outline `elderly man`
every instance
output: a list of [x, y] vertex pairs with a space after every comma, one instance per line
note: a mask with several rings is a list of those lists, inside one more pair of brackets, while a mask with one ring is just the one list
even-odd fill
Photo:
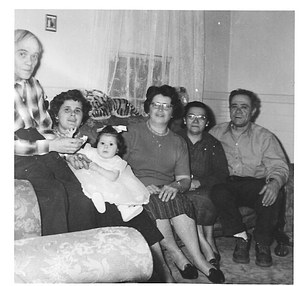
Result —
[[245, 206], [255, 209], [257, 216], [256, 226], [253, 233], [255, 242], [256, 258], [256, 264], [261, 267], [269, 267], [273, 264], [270, 250], [270, 246], [274, 239], [275, 230], [278, 223], [278, 217], [283, 197], [283, 193], [281, 188], [287, 181], [289, 173], [288, 165], [283, 151], [275, 136], [268, 130], [252, 122], [252, 120], [258, 112], [260, 102], [256, 94], [251, 91], [242, 89], [238, 89], [231, 92], [229, 98], [230, 122], [218, 124], [211, 129], [210, 133], [222, 143], [227, 157], [230, 175], [226, 183], [217, 185], [212, 189], [211, 198], [217, 209], [224, 235], [227, 236], [234, 236], [236, 239], [236, 244], [233, 256], [233, 261], [237, 263], [249, 263], [249, 252], [251, 241], [251, 235], [247, 233], [238, 208], [241, 206]]
[[[71, 154], [77, 151], [84, 142], [80, 139], [70, 138], [55, 138], [51, 131], [52, 123], [51, 119], [46, 110], [44, 93], [38, 81], [32, 76], [40, 59], [42, 52], [42, 45], [36, 36], [28, 30], [15, 30], [15, 63], [14, 74], [15, 78], [14, 93], [14, 115], [15, 113], [14, 129], [15, 178], [29, 180], [33, 186], [36, 193], [41, 213], [42, 231], [42, 235], [48, 235], [94, 228], [95, 224], [94, 206], [90, 200], [83, 194], [81, 186], [79, 182], [65, 161], [58, 152]], [[74, 156], [71, 156], [69, 160], [73, 161], [74, 167], [78, 167], [78, 161], [76, 166]]]

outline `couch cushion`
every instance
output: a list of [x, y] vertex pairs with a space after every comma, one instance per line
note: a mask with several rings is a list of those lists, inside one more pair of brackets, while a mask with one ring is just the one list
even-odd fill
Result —
[[15, 241], [15, 282], [22, 281], [26, 283], [66, 283], [133, 282], [141, 282], [146, 281], [152, 276], [153, 266], [151, 252], [147, 243], [144, 238], [138, 231], [133, 228], [125, 227], [106, 227], [90, 230], [24, 239]]

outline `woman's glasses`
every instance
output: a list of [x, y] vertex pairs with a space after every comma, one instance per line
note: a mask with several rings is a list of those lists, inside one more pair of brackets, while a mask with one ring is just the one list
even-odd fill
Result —
[[194, 121], [196, 119], [199, 121], [206, 121], [207, 117], [204, 115], [197, 115], [193, 114], [189, 114], [188, 113], [187, 118], [189, 121]]
[[164, 110], [168, 110], [172, 107], [173, 107], [172, 105], [165, 103], [152, 102], [151, 105], [154, 109], [160, 109], [160, 108]]

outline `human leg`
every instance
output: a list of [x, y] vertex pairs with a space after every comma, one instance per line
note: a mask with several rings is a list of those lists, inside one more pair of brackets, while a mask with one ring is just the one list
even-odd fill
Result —
[[[227, 190], [231, 189], [232, 193], [234, 193], [235, 203], [238, 206], [246, 206], [255, 209], [257, 215], [256, 226], [253, 233], [256, 244], [256, 263], [260, 266], [268, 267], [272, 265], [272, 259], [270, 251], [270, 246], [274, 238], [274, 233], [278, 219], [278, 215], [280, 208], [282, 196], [280, 192], [274, 204], [265, 208], [262, 203], [263, 195], [259, 194], [265, 184], [265, 178], [260, 179], [240, 177], [230, 177], [227, 186], [226, 184]], [[236, 248], [234, 254], [234, 260], [240, 263], [249, 263], [249, 251], [251, 239], [247, 234], [243, 232], [246, 229], [233, 233], [231, 228], [231, 235], [237, 236], [241, 237], [236, 239]], [[213, 188], [212, 195], [213, 201], [217, 200], [218, 190], [226, 188], [218, 186]], [[239, 261], [241, 259], [236, 259], [235, 256], [243, 253], [245, 254], [244, 258]], [[225, 216], [225, 223], [226, 223], [226, 215], [219, 219], [223, 224]], [[247, 241], [242, 237], [247, 236]], [[223, 216], [223, 209], [221, 213]], [[232, 223], [235, 220], [231, 220]], [[219, 211], [217, 204], [216, 205]], [[229, 210], [227, 216], [228, 217]], [[239, 254], [239, 250], [241, 250]]]
[[68, 211], [67, 215], [69, 232], [91, 229], [96, 227], [95, 216], [94, 211], [95, 207], [92, 201], [84, 194], [80, 183], [64, 159], [60, 157], [58, 153], [54, 152], [50, 152], [47, 157], [47, 167], [53, 172], [55, 180], [62, 184], [67, 195], [68, 205]]
[[158, 219], [156, 221], [158, 229], [160, 230], [164, 237], [164, 239], [160, 241], [160, 243], [168, 252], [172, 258], [173, 261], [176, 267], [177, 267], [183, 278], [188, 279], [195, 279], [199, 276], [197, 270], [186, 257], [178, 246], [174, 237], [173, 230], [169, 219]]
[[197, 225], [197, 231], [200, 244], [201, 250], [207, 261], [209, 261], [214, 258], [215, 258], [214, 253], [212, 249], [210, 244], [208, 242], [205, 236], [204, 229], [205, 228], [201, 225]]
[[47, 167], [43, 161], [45, 159], [40, 156], [32, 156], [28, 157], [16, 157], [15, 162], [15, 178], [20, 179], [24, 179], [30, 181], [36, 194], [40, 209], [41, 219], [42, 235], [48, 235], [68, 232], [68, 219], [67, 221], [68, 205], [67, 196], [62, 184], [54, 179], [53, 174]]
[[186, 247], [193, 259], [193, 262], [198, 269], [202, 271], [207, 276], [210, 268], [212, 268], [211, 264], [207, 262], [205, 258], [201, 252], [199, 245], [198, 238], [195, 222], [194, 220], [185, 215], [181, 215], [171, 219], [173, 225], [176, 232]]
[[170, 220], [166, 219], [160, 220], [158, 219], [156, 222], [158, 228], [162, 234], [163, 234], [164, 238], [160, 243], [168, 252], [171, 256], [175, 264], [182, 270], [184, 270], [185, 265], [189, 264], [190, 262], [182, 252], [178, 246], [176, 240], [175, 240], [172, 227], [170, 223]]
[[208, 261], [214, 256], [215, 256], [219, 262], [219, 258], [220, 259], [213, 234], [213, 226], [216, 220], [217, 216], [217, 212], [215, 207], [210, 198], [210, 189], [201, 187], [193, 191], [189, 191], [186, 195], [194, 206], [198, 233], [201, 249]]
[[169, 267], [165, 260], [164, 256], [162, 252], [161, 247], [159, 243], [156, 243], [150, 246], [153, 258], [153, 260], [154, 272], [158, 274], [161, 279], [160, 283], [161, 282], [174, 283], [175, 281], [173, 277]]
[[215, 258], [216, 258], [219, 262], [221, 258], [217, 247], [216, 244], [214, 236], [214, 226], [212, 225], [205, 225], [204, 227], [203, 225], [204, 234], [207, 241], [210, 245], [214, 253]]
[[96, 208], [100, 213], [104, 213], [106, 209], [105, 206], [105, 202], [102, 195], [100, 193], [96, 192], [94, 192], [91, 197], [91, 199], [94, 204]]
[[222, 228], [222, 233], [223, 231], [224, 236], [232, 236], [236, 234], [241, 232], [246, 231], [243, 221], [242, 216], [239, 210], [237, 202], [237, 189], [231, 184], [225, 183], [227, 184], [218, 184], [213, 187], [211, 191], [211, 197], [212, 201], [216, 208]]
[[278, 221], [281, 204], [282, 204], [283, 192], [280, 190], [276, 200], [271, 206], [265, 207], [262, 204], [262, 195], [260, 195], [255, 205], [255, 209], [257, 216], [256, 226], [253, 233], [256, 242], [255, 246], [256, 254], [256, 259], [255, 263], [261, 267], [268, 267], [272, 266], [273, 262], [270, 247], [274, 240], [276, 228], [278, 224]]
[[208, 277], [208, 279], [214, 283], [224, 283], [225, 279], [222, 271], [218, 270], [211, 264], [207, 261], [201, 252], [198, 240], [198, 236], [195, 221], [186, 215], [179, 215], [179, 216], [172, 218], [172, 223], [176, 232], [185, 245], [190, 255], [192, 256], [194, 264], [202, 273]]

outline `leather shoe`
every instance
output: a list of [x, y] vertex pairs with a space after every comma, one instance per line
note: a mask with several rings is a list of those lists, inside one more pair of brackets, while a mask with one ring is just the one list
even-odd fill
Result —
[[214, 258], [208, 261], [208, 262], [216, 268], [219, 269], [220, 267], [219, 261], [216, 259]]
[[255, 247], [256, 255], [256, 262], [255, 260], [256, 265], [260, 266], [261, 267], [271, 267], [273, 263], [270, 249], [270, 246], [261, 244], [260, 243], [256, 243]]
[[211, 282], [216, 284], [220, 284], [225, 282], [225, 278], [223, 272], [219, 269], [211, 268], [209, 271], [209, 275], [207, 277]]
[[289, 254], [289, 246], [281, 243], [277, 243], [279, 244], [275, 247], [274, 251], [275, 255], [282, 257], [283, 257]]
[[198, 278], [198, 272], [196, 267], [190, 264], [186, 264], [184, 267], [184, 270], [181, 270], [174, 262], [174, 264], [179, 271], [181, 275], [184, 279], [194, 279]]
[[233, 260], [234, 262], [243, 264], [247, 264], [250, 262], [249, 253], [250, 248], [251, 244], [251, 236], [252, 235], [248, 234], [248, 239], [246, 240], [242, 238], [236, 238], [236, 244], [235, 249], [233, 255]]

